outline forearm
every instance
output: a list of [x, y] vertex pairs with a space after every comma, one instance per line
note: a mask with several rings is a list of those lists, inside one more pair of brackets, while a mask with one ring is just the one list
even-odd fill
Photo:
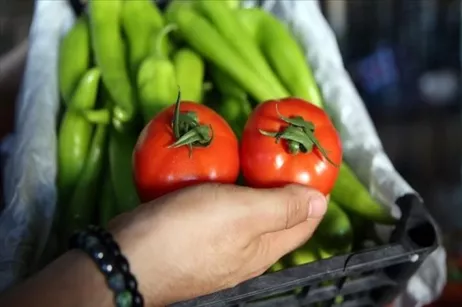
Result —
[[70, 251], [49, 265], [43, 270], [23, 283], [0, 295], [0, 306], [22, 306], [75, 307], [79, 306], [94, 307], [110, 307], [114, 306], [113, 295], [107, 285], [103, 274], [100, 273], [97, 267], [89, 257], [82, 252], [78, 251]]

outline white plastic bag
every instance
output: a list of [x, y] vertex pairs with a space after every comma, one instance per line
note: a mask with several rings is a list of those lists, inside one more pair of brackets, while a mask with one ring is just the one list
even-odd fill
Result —
[[57, 58], [60, 36], [74, 21], [71, 9], [65, 1], [36, 1], [34, 15], [29, 36], [30, 42], [26, 68], [16, 106], [16, 120], [15, 133], [10, 154], [5, 165], [4, 179], [5, 208], [0, 217], [0, 291], [18, 281], [30, 272], [34, 271], [44, 250], [45, 245], [49, 236], [56, 203], [55, 177], [56, 173], [56, 130], [59, 102], [57, 76]]
[[[75, 20], [67, 1], [37, 1], [30, 33], [30, 49], [21, 92], [17, 102], [17, 121], [11, 154], [6, 165], [4, 178], [6, 207], [0, 218], [0, 291], [17, 282], [36, 269], [43, 254], [49, 236], [56, 204], [56, 120], [59, 103], [57, 80], [57, 57], [60, 38]], [[344, 67], [334, 34], [320, 11], [317, 1], [287, 1], [265, 0], [261, 6], [274, 14], [290, 27], [306, 51], [307, 62], [311, 66], [325, 99], [326, 107], [336, 123], [342, 138], [345, 158], [363, 182], [368, 183], [369, 191], [398, 217], [399, 211], [394, 204], [395, 199], [406, 194], [415, 192], [394, 169], [383, 148], [364, 106]], [[439, 294], [446, 280], [445, 251], [441, 247], [431, 255], [410, 282], [403, 297], [399, 301], [414, 302], [410, 306], [420, 306], [431, 301]], [[248, 0], [243, 3], [247, 6], [255, 6], [255, 1]]]

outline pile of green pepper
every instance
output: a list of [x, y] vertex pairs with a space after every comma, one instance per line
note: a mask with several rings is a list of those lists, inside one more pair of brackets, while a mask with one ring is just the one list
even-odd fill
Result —
[[[112, 217], [135, 207], [139, 204], [132, 175], [132, 152], [141, 129], [162, 109], [176, 102], [179, 87], [182, 99], [209, 105], [225, 118], [239, 138], [246, 121], [254, 106], [266, 100], [292, 96], [307, 100], [323, 108], [323, 99], [312, 72], [305, 59], [304, 52], [288, 29], [272, 15], [258, 8], [248, 9], [239, 8], [239, 1], [172, 0], [164, 14], [151, 0], [122, 0], [100, 1], [88, 0], [86, 13], [80, 16], [61, 42], [59, 62], [59, 89], [63, 104], [63, 114], [59, 128], [58, 165], [59, 214], [58, 225], [64, 241], [72, 231], [92, 223], [105, 226]], [[330, 197], [329, 209], [312, 242], [284, 258], [273, 268], [304, 264], [318, 259], [349, 252], [366, 239], [360, 234], [369, 233], [373, 223], [394, 223], [393, 218], [371, 196], [345, 162], [340, 167], [340, 174]]]

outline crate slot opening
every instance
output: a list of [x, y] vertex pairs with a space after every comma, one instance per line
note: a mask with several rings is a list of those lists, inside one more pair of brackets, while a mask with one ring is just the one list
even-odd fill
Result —
[[427, 248], [433, 246], [436, 242], [437, 238], [436, 233], [434, 227], [431, 223], [427, 221], [416, 226], [408, 230], [407, 234], [414, 244], [422, 248]]
[[301, 287], [296, 289], [287, 291], [280, 293], [262, 297], [257, 298], [240, 304], [232, 307], [262, 307], [266, 306], [270, 302], [275, 306], [289, 306], [295, 304], [297, 301], [297, 293], [302, 291]]

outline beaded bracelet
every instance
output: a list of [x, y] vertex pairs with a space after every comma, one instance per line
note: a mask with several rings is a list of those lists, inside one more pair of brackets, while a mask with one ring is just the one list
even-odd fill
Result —
[[130, 272], [129, 264], [126, 258], [122, 255], [119, 247], [110, 233], [97, 226], [89, 226], [86, 230], [75, 233], [70, 240], [70, 249], [80, 249], [90, 256], [97, 265], [101, 273], [105, 275], [106, 280], [109, 287], [114, 293], [114, 301], [116, 307], [142, 307], [144, 304], [143, 298], [138, 290], [138, 286], [135, 278]]

